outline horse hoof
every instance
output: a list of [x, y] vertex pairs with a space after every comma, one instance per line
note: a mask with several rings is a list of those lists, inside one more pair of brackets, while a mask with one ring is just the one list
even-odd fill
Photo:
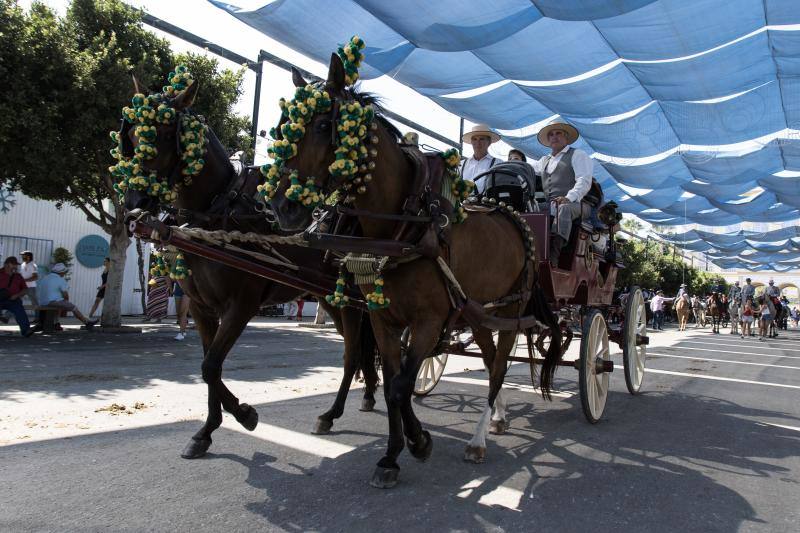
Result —
[[374, 472], [370, 484], [373, 487], [382, 489], [386, 489], [394, 487], [397, 484], [399, 475], [399, 468], [388, 468], [377, 466]]
[[476, 464], [480, 464], [485, 461], [486, 449], [485, 447], [476, 446], [472, 446], [468, 445], [465, 450], [464, 461], [469, 462]]
[[373, 412], [376, 401], [373, 399], [367, 398], [363, 398], [362, 400], [361, 407], [358, 409], [363, 412]]
[[184, 449], [181, 454], [181, 457], [185, 459], [196, 459], [204, 456], [212, 443], [211, 438], [199, 439], [192, 438], [189, 444]]
[[489, 433], [496, 435], [503, 435], [506, 431], [507, 427], [507, 422], [504, 420], [491, 420], [489, 427]]
[[239, 423], [249, 431], [253, 431], [256, 427], [258, 423], [258, 413], [253, 407], [243, 402], [240, 406], [240, 415], [236, 418]]
[[411, 455], [421, 462], [425, 462], [430, 456], [432, 452], [432, 438], [428, 431], [423, 430], [421, 433], [422, 439], [418, 442], [413, 442], [407, 439], [407, 443]]
[[327, 420], [322, 418], [318, 418], [316, 422], [315, 426], [311, 434], [323, 435], [329, 433], [333, 425], [333, 420]]

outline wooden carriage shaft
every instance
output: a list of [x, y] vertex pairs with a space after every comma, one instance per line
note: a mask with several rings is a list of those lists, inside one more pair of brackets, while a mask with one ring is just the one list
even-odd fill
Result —
[[[160, 243], [172, 246], [185, 252], [197, 255], [248, 273], [253, 274], [301, 290], [306, 291], [319, 298], [323, 298], [331, 292], [336, 282], [336, 278], [325, 276], [316, 271], [301, 267], [296, 275], [287, 273], [246, 258], [239, 257], [213, 247], [176, 236], [170, 232], [166, 235], [161, 235]], [[132, 222], [132, 233], [143, 239], [149, 239], [155, 228], [141, 221]], [[359, 299], [362, 294], [348, 290], [351, 300], [349, 305], [366, 310], [366, 305]]]

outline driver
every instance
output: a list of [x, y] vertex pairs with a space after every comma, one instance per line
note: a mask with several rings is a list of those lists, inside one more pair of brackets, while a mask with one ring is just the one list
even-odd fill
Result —
[[579, 137], [578, 129], [557, 119], [540, 130], [537, 137], [541, 144], [550, 148], [551, 153], [533, 162], [534, 170], [541, 175], [545, 194], [548, 201], [557, 203], [557, 213], [552, 213], [553, 221], [551, 229], [551, 237], [550, 256], [551, 264], [556, 265], [562, 248], [566, 245], [570, 235], [573, 221], [581, 216], [581, 201], [592, 185], [593, 163], [586, 152], [570, 147]]
[[[487, 124], [478, 124], [473, 127], [471, 131], [464, 134], [462, 140], [471, 144], [473, 149], [473, 155], [462, 163], [461, 172], [463, 179], [475, 182], [474, 177], [486, 172], [492, 167], [502, 161], [488, 154], [488, 149], [491, 144], [498, 141], [500, 138], [498, 134], [490, 130]], [[486, 175], [475, 183], [477, 194], [483, 194], [486, 184]]]

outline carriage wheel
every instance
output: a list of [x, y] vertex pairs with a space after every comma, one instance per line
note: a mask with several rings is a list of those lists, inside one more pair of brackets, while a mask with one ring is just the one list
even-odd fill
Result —
[[632, 286], [625, 310], [625, 325], [623, 349], [623, 357], [625, 380], [628, 391], [634, 395], [639, 393], [644, 378], [646, 355], [646, 344], [641, 344], [642, 338], [647, 336], [647, 323], [645, 302], [640, 288]]
[[608, 333], [605, 320], [599, 309], [592, 309], [586, 316], [583, 323], [580, 351], [579, 382], [580, 394], [583, 412], [588, 421], [593, 424], [599, 421], [603, 413], [607, 397], [609, 378], [608, 373], [604, 371], [604, 362], [610, 362], [610, 355]]
[[421, 366], [416, 379], [413, 392], [414, 396], [425, 396], [435, 388], [441, 378], [448, 358], [448, 354], [435, 355], [424, 360]]

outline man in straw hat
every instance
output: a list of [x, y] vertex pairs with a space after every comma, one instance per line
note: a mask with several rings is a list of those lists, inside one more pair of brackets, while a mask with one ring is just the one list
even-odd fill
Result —
[[556, 120], [541, 129], [538, 135], [539, 142], [551, 149], [551, 154], [533, 162], [534, 169], [541, 175], [545, 194], [548, 200], [558, 205], [551, 229], [550, 261], [553, 265], [557, 265], [559, 255], [570, 236], [573, 221], [579, 218], [581, 213], [580, 202], [590, 189], [592, 183], [593, 167], [592, 161], [584, 151], [572, 148], [570, 145], [578, 139], [579, 134], [576, 128], [560, 120]]
[[67, 311], [71, 311], [76, 318], [85, 324], [86, 328], [90, 329], [97, 324], [97, 320], [90, 320], [78, 310], [74, 303], [69, 301], [68, 285], [65, 276], [67, 272], [66, 266], [62, 263], [56, 263], [51, 268], [51, 272], [42, 278], [39, 284], [39, 299], [43, 306], [56, 307]]
[[[477, 124], [468, 132], [463, 135], [462, 141], [471, 144], [473, 149], [473, 155], [462, 163], [461, 172], [463, 178], [471, 181], [475, 181], [475, 177], [487, 171], [496, 164], [502, 161], [488, 154], [489, 145], [496, 142], [500, 139], [499, 135], [489, 129], [488, 125], [484, 124]], [[476, 183], [477, 193], [484, 193], [486, 178], [479, 179]]]

